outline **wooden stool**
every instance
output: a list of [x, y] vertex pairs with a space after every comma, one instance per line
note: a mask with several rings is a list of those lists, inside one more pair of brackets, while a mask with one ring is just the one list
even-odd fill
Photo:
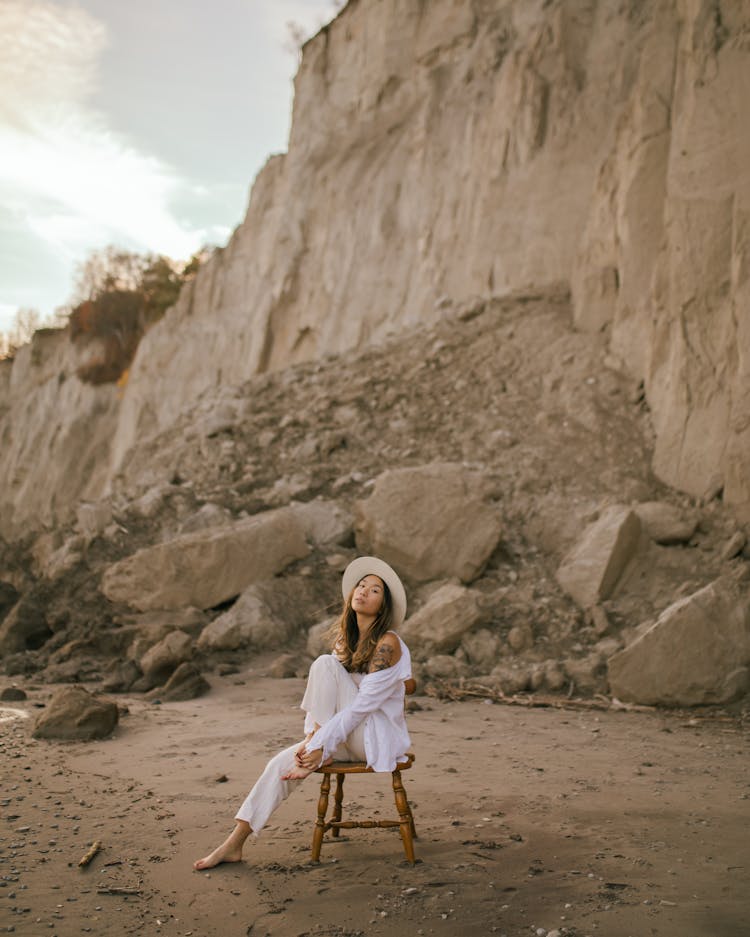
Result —
[[[365, 828], [388, 828], [399, 827], [407, 861], [414, 865], [415, 859], [413, 839], [417, 837], [412, 813], [401, 778], [401, 771], [410, 769], [416, 757], [408, 752], [405, 761], [398, 763], [392, 773], [394, 797], [400, 820], [382, 820], [342, 821], [343, 782], [346, 774], [375, 773], [363, 762], [334, 762], [316, 769], [317, 773], [323, 774], [312, 846], [312, 861], [319, 861], [323, 838], [326, 831], [332, 830], [332, 836], [338, 837], [340, 829]], [[326, 822], [331, 780], [333, 773], [337, 779], [332, 820]]]

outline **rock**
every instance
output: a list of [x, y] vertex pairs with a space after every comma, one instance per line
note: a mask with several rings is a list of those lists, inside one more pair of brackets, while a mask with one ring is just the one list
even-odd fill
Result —
[[80, 502], [76, 510], [77, 528], [86, 543], [101, 535], [112, 522], [113, 517], [111, 504], [106, 499], [95, 502]]
[[80, 683], [94, 681], [100, 679], [101, 673], [101, 660], [92, 657], [90, 653], [78, 653], [58, 662], [52, 660], [43, 671], [43, 677], [46, 683]]
[[334, 547], [345, 543], [350, 540], [352, 533], [352, 517], [350, 512], [345, 510], [337, 502], [318, 500], [302, 503], [294, 502], [288, 506], [291, 514], [301, 525], [309, 542], [321, 547]]
[[533, 647], [534, 643], [533, 631], [531, 627], [527, 622], [522, 625], [518, 625], [511, 628], [508, 634], [508, 643], [512, 650], [519, 652]]
[[55, 580], [70, 572], [77, 565], [82, 561], [86, 544], [85, 539], [79, 534], [66, 539], [60, 548], [52, 553], [42, 571], [45, 577], [50, 580]]
[[470, 631], [482, 620], [483, 615], [475, 595], [465, 587], [450, 583], [441, 587], [432, 594], [425, 605], [404, 622], [400, 630], [401, 635], [409, 647], [412, 655], [422, 658], [439, 653], [450, 653], [456, 650], [464, 637]]
[[727, 561], [739, 555], [745, 547], [747, 542], [747, 535], [742, 531], [736, 531], [725, 544], [720, 553], [720, 557], [722, 561]]
[[489, 675], [489, 681], [503, 693], [507, 695], [512, 695], [529, 689], [531, 676], [529, 667], [502, 662], [496, 665]]
[[300, 627], [300, 610], [313, 600], [315, 582], [300, 571], [301, 575], [259, 582], [246, 589], [232, 607], [204, 628], [198, 640], [198, 647], [205, 651], [233, 651], [251, 647], [257, 650], [279, 647]]
[[123, 626], [136, 634], [127, 650], [127, 657], [137, 662], [152, 647], [173, 631], [179, 630], [196, 639], [208, 621], [208, 616], [202, 610], [195, 608], [162, 610], [123, 616], [121, 620]]
[[606, 688], [606, 666], [603, 658], [597, 651], [583, 658], [567, 658], [561, 663], [568, 678], [573, 681], [577, 691], [600, 692]]
[[307, 653], [314, 659], [323, 654], [331, 653], [331, 641], [325, 637], [332, 627], [334, 623], [338, 620], [337, 616], [325, 620], [314, 625], [309, 629], [306, 647]]
[[377, 478], [371, 498], [357, 503], [355, 525], [357, 546], [361, 551], [380, 556], [393, 565], [402, 576], [420, 582], [456, 577], [468, 584], [479, 575], [498, 543], [502, 528], [499, 510], [484, 498], [482, 480], [478, 475], [455, 463], [436, 463], [424, 466], [386, 471]]
[[678, 508], [668, 503], [662, 502], [645, 502], [636, 505], [633, 509], [638, 516], [646, 532], [655, 542], [666, 545], [688, 542], [695, 532], [698, 521], [697, 516], [688, 517]]
[[605, 661], [623, 648], [623, 642], [617, 637], [608, 637], [597, 642], [594, 649], [599, 656]]
[[35, 739], [86, 740], [104, 738], [110, 735], [117, 724], [119, 715], [117, 705], [110, 701], [97, 699], [81, 686], [64, 687], [57, 691], [36, 721], [33, 733]]
[[434, 678], [447, 679], [453, 679], [460, 676], [466, 672], [466, 665], [451, 655], [443, 654], [429, 657], [424, 663], [423, 671], [426, 676]]
[[45, 616], [45, 605], [33, 595], [27, 594], [20, 599], [5, 617], [0, 625], [0, 657], [5, 657], [12, 653], [36, 649], [40, 647], [53, 635]]
[[736, 577], [727, 576], [670, 605], [650, 628], [624, 649], [608, 660], [609, 680], [613, 695], [624, 701], [646, 704], [686, 706], [725, 703], [737, 698], [750, 689], [750, 596], [747, 584]]
[[145, 653], [139, 661], [139, 665], [145, 679], [153, 686], [159, 685], [171, 675], [179, 665], [189, 660], [193, 656], [194, 645], [193, 638], [181, 631], [177, 630], [170, 633]]
[[27, 699], [27, 693], [22, 689], [15, 686], [10, 686], [4, 688], [0, 693], [0, 701], [6, 702], [15, 701], [22, 701]]
[[204, 628], [198, 640], [198, 646], [201, 651], [237, 650], [246, 648], [263, 649], [280, 646], [289, 635], [290, 631], [289, 623], [276, 613], [274, 607], [274, 584], [257, 583], [246, 589], [230, 609], [215, 619]]
[[495, 664], [500, 653], [501, 641], [498, 635], [485, 628], [463, 635], [460, 646], [473, 668], [481, 673], [489, 672]]
[[286, 653], [274, 659], [268, 668], [268, 675], [273, 678], [282, 679], [294, 678], [298, 673], [304, 669], [302, 662], [298, 654]]
[[115, 660], [111, 668], [108, 675], [102, 683], [102, 690], [105, 692], [128, 692], [142, 676], [142, 672], [136, 662], [132, 660], [123, 661]]
[[553, 659], [549, 659], [543, 663], [544, 673], [544, 683], [550, 690], [556, 692], [561, 690], [565, 687], [567, 682], [565, 673], [559, 662]]
[[595, 605], [612, 594], [626, 566], [635, 556], [639, 546], [641, 526], [637, 515], [627, 507], [615, 505], [606, 509], [599, 518], [585, 530], [581, 538], [564, 559], [557, 571], [557, 578], [561, 586], [581, 608], [588, 608]]
[[140, 497], [129, 505], [130, 512], [135, 515], [144, 519], [149, 519], [158, 514], [171, 491], [171, 485], [159, 485], [153, 487]]
[[591, 624], [597, 636], [605, 635], [609, 629], [610, 623], [605, 609], [599, 605], [594, 605], [589, 610]]
[[183, 662], [178, 666], [165, 685], [151, 691], [148, 695], [151, 700], [157, 698], [162, 702], [176, 702], [194, 699], [206, 694], [212, 688], [194, 664], [190, 662]]
[[207, 503], [202, 505], [198, 511], [189, 517], [180, 525], [180, 534], [186, 534], [211, 528], [229, 525], [232, 521], [232, 515], [227, 509], [219, 505], [211, 503]]
[[249, 585], [279, 573], [296, 560], [304, 558], [309, 552], [303, 527], [291, 511], [282, 508], [257, 515], [231, 525], [183, 535], [167, 542], [143, 549], [108, 568], [102, 580], [102, 590], [111, 601], [123, 602], [142, 611], [153, 609], [173, 609], [188, 606], [211, 608], [239, 594]]

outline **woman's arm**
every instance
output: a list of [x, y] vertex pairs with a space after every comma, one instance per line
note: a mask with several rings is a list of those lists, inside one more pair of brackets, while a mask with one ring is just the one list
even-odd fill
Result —
[[372, 673], [386, 669], [395, 665], [401, 659], [401, 645], [396, 635], [391, 632], [387, 632], [379, 641], [372, 656], [368, 669], [368, 673]]

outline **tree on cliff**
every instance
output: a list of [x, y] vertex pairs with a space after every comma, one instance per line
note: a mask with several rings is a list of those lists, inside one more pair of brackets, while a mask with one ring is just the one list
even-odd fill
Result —
[[73, 342], [98, 343], [101, 352], [78, 370], [79, 379], [90, 383], [99, 384], [120, 381], [126, 374], [144, 332], [162, 317], [168, 308], [176, 302], [183, 284], [194, 275], [200, 265], [210, 253], [210, 248], [205, 248], [193, 255], [186, 265], [160, 255], [133, 253], [112, 246], [93, 252], [79, 268], [75, 286], [75, 305], [70, 314], [70, 337]]

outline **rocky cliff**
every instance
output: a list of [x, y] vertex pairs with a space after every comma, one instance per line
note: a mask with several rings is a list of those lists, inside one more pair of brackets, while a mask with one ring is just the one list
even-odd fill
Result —
[[[712, 0], [677, 0], [663, 4], [468, 0], [353, 2], [307, 44], [298, 71], [289, 153], [271, 158], [254, 183], [245, 221], [142, 342], [122, 399], [56, 388], [64, 354], [53, 376], [20, 359], [5, 395], [1, 460], [2, 531], [13, 536], [27, 524], [49, 523], [118, 472], [133, 442], [172, 424], [184, 407], [210, 388], [238, 383], [257, 373], [370, 343], [419, 323], [436, 322], [446, 307], [472, 296], [501, 296], [519, 288], [565, 279], [572, 284], [575, 322], [580, 329], [602, 330], [622, 367], [643, 382], [657, 432], [653, 466], [660, 479], [695, 496], [721, 493], [743, 519], [750, 517], [750, 437], [748, 208], [750, 201], [750, 102], [744, 91], [750, 79], [750, 16], [742, 4]], [[85, 475], [68, 471], [71, 432], [83, 420], [96, 438], [97, 466]], [[47, 456], [25, 460], [19, 482], [20, 448]], [[87, 407], [107, 413], [107, 421], [89, 421]]]

